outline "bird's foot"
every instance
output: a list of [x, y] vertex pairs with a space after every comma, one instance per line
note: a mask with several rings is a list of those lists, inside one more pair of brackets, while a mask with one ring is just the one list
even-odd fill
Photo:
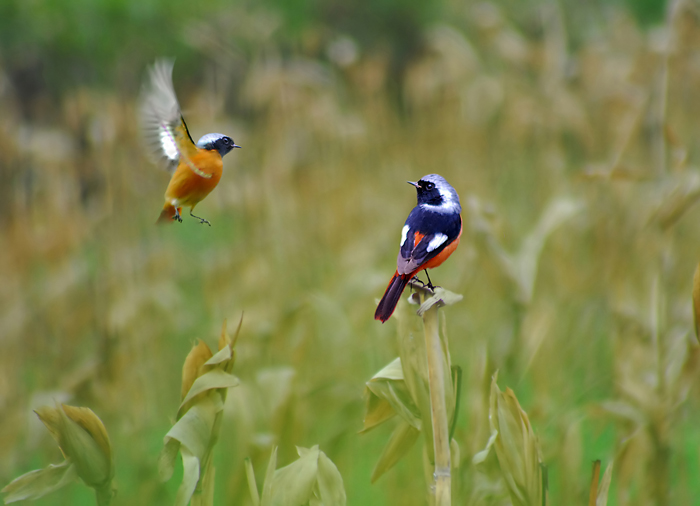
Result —
[[427, 277], [428, 281], [428, 283], [423, 286], [425, 286], [432, 291], [434, 291], [435, 288], [439, 288], [437, 286], [433, 285], [426, 268], [425, 271], [424, 271]]
[[199, 220], [200, 224], [204, 224], [205, 223], [210, 226], [211, 226], [211, 223], [207, 220], [203, 218], [193, 215], [191, 209], [190, 211], [190, 216], [194, 218]]
[[424, 287], [429, 286], [419, 278], [418, 278], [417, 274], [416, 276], [415, 274], [411, 280], [411, 282], [415, 284], [419, 284]]
[[181, 223], [183, 222], [182, 218], [179, 213], [177, 213], [171, 218], [175, 221], [179, 221], [177, 222]]

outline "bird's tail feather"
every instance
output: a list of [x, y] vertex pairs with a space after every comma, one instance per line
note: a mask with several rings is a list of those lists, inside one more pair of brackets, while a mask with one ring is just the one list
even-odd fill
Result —
[[400, 298], [410, 278], [410, 276], [403, 277], [396, 272], [392, 278], [375, 312], [375, 319], [379, 320], [383, 323], [390, 318], [393, 313]]
[[180, 212], [181, 208], [176, 209], [172, 204], [166, 203], [155, 224], [165, 224], [173, 222], [176, 215]]

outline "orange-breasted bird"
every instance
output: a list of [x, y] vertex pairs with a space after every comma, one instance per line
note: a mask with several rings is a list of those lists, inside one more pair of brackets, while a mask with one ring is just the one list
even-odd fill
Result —
[[217, 133], [206, 134], [195, 144], [191, 137], [181, 112], [172, 81], [173, 60], [158, 60], [150, 70], [148, 83], [144, 87], [141, 106], [141, 118], [144, 135], [153, 145], [158, 157], [166, 159], [166, 168], [172, 175], [165, 193], [165, 205], [156, 223], [166, 223], [175, 220], [182, 222], [181, 211], [183, 207], [189, 207], [191, 216], [211, 226], [210, 221], [192, 214], [196, 205], [208, 195], [218, 184], [222, 175], [223, 164], [222, 157], [234, 148], [241, 148], [230, 137]]
[[[410, 213], [402, 230], [399, 254], [397, 260], [397, 269], [376, 309], [375, 318], [383, 323], [390, 318], [408, 282], [420, 271], [436, 267], [442, 264], [455, 250], [459, 243], [462, 230], [461, 208], [458, 194], [444, 178], [436, 174], [423, 176], [418, 182], [407, 182], [417, 188], [417, 205]], [[428, 275], [428, 286], [433, 288]]]

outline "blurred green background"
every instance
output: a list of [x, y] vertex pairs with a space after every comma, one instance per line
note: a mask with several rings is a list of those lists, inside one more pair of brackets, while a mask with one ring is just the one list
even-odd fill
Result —
[[[2, 0], [0, 14], [0, 485], [62, 457], [31, 409], [58, 401], [90, 407], [105, 423], [115, 449], [117, 495], [114, 504], [172, 504], [178, 482], [158, 483], [156, 459], [179, 404], [181, 365], [196, 337], [214, 346], [223, 319], [231, 326], [245, 313], [235, 372], [243, 383], [229, 393], [224, 427], [216, 452], [218, 504], [250, 504], [242, 459], [251, 456], [261, 483], [271, 446], [278, 445], [280, 466], [295, 458], [294, 445], [319, 447], [339, 466], [350, 505], [425, 504], [420, 445], [375, 484], [368, 479], [392, 427], [361, 434], [364, 382], [396, 356], [396, 317], [382, 326], [371, 317], [394, 268], [402, 224], [415, 202], [415, 191], [404, 182], [435, 172], [445, 176], [463, 198], [465, 229], [459, 250], [432, 276], [433, 281], [465, 297], [445, 312], [453, 362], [465, 370], [457, 434], [461, 458], [454, 472], [454, 504], [507, 504], [508, 497], [494, 460], [477, 470], [470, 460], [489, 440], [488, 391], [492, 374], [499, 369], [499, 385], [513, 388], [537, 433], [548, 468], [551, 504], [587, 504], [591, 461], [615, 462], [609, 505], [695, 504], [700, 493], [699, 373], [690, 294], [698, 256], [700, 176], [696, 143], [700, 113], [700, 8], [695, 1], [521, 2], [277, 0], [203, 3], [178, 0]], [[225, 132], [244, 148], [226, 157], [221, 185], [196, 209], [214, 225], [204, 228], [188, 217], [182, 225], [154, 227], [169, 176], [150, 163], [139, 137], [136, 104], [147, 66], [160, 57], [176, 57], [174, 83], [194, 139], [208, 132]], [[36, 504], [95, 504], [91, 491], [77, 484], [40, 500]], [[412, 319], [412, 308], [402, 303], [398, 316]]]

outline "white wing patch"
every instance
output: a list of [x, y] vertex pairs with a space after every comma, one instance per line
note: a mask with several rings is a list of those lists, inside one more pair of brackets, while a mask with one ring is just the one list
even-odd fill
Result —
[[427, 252], [432, 252], [443, 244], [448, 238], [445, 234], [439, 233], [431, 239], [427, 247]]
[[409, 225], [404, 225], [403, 229], [402, 230], [401, 238], [400, 247], [404, 247], [403, 246], [406, 240], [408, 233], [410, 229]]
[[179, 153], [174, 137], [168, 127], [162, 126], [161, 125], [160, 142], [163, 152], [167, 158], [174, 161], [178, 159]]

